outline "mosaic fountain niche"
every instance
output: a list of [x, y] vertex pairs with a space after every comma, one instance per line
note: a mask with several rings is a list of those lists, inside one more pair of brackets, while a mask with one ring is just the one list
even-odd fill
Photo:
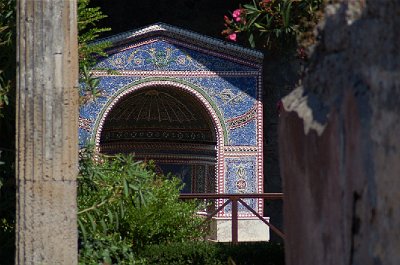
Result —
[[[102, 96], [94, 101], [89, 101], [80, 109], [79, 128], [80, 145], [84, 146], [88, 142], [94, 142], [102, 153], [134, 153], [138, 159], [154, 160], [159, 171], [165, 174], [169, 172], [180, 177], [185, 184], [184, 193], [263, 193], [262, 90], [262, 54], [256, 51], [228, 43], [164, 24], [156, 24], [148, 27], [114, 36], [101, 40], [112, 42], [111, 48], [107, 50], [109, 57], [99, 58], [92, 74], [99, 79], [99, 86]], [[269, 229], [245, 208], [239, 208], [239, 241], [269, 241]], [[231, 241], [231, 207], [229, 205], [213, 219], [210, 238], [217, 241]], [[259, 213], [263, 215], [263, 200], [248, 199], [245, 201]], [[222, 205], [225, 200], [216, 200], [215, 207]]]
[[215, 192], [216, 138], [213, 122], [206, 110], [196, 98], [187, 92], [170, 86], [150, 86], [132, 92], [122, 97], [107, 115], [102, 130], [100, 138], [100, 151], [107, 154], [124, 153], [133, 153], [138, 160], [154, 160], [159, 173], [166, 174], [170, 173], [181, 178], [185, 185], [182, 192], [187, 193]]

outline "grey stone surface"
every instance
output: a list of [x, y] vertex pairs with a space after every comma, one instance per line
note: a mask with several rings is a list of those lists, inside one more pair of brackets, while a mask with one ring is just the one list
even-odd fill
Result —
[[18, 12], [17, 39], [17, 153], [16, 161], [17, 185], [16, 264], [33, 264], [50, 265], [63, 264], [70, 265], [77, 264], [76, 182], [78, 154], [77, 136], [78, 124], [78, 94], [77, 85], [78, 75], [76, 5], [76, 0], [34, 0], [19, 0], [17, 8]]
[[[266, 224], [256, 217], [252, 217], [248, 218], [240, 218], [238, 221], [238, 242], [249, 242], [270, 241], [270, 229]], [[221, 242], [232, 242], [232, 220], [229, 218], [213, 218], [211, 222], [210, 227], [211, 233], [208, 239], [212, 241]], [[270, 221], [269, 217], [264, 220]]]
[[285, 98], [279, 129], [279, 144], [281, 171], [284, 182], [285, 203], [284, 208], [286, 239], [286, 264], [329, 265], [352, 264], [369, 265], [400, 265], [400, 208], [397, 204], [400, 200], [400, 78], [400, 36], [398, 29], [400, 21], [400, 2], [388, 0], [383, 1], [363, 0], [345, 1], [335, 1], [335, 6], [328, 5], [325, 20], [321, 25], [320, 43], [315, 47], [310, 67], [301, 87]]

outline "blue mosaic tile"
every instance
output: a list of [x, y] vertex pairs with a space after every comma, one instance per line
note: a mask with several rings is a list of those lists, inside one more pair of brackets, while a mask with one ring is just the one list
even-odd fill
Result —
[[103, 90], [106, 94], [107, 98], [111, 96], [120, 89], [127, 86], [135, 81], [140, 79], [140, 77], [126, 76], [105, 76], [98, 79], [100, 79], [99, 88]]
[[257, 81], [256, 77], [206, 77], [199, 77], [193, 78], [183, 78], [186, 80], [202, 88], [213, 100], [223, 114], [225, 119], [232, 118], [243, 114], [250, 110], [251, 107], [255, 104], [256, 100], [255, 98], [257, 86]]
[[[243, 199], [243, 201], [249, 205], [252, 209], [256, 210], [257, 200], [255, 199]], [[238, 205], [238, 213], [241, 214], [247, 214], [252, 213], [240, 203]], [[231, 214], [232, 210], [232, 206], [230, 202], [224, 209], [224, 213], [227, 214]]]
[[83, 105], [80, 109], [80, 116], [92, 120], [96, 120], [102, 108], [107, 101], [114, 95], [116, 91], [139, 79], [138, 77], [112, 76], [107, 76], [105, 77], [99, 77], [100, 82], [98, 88], [102, 92], [102, 96], [98, 98], [94, 101], [89, 102]]
[[245, 126], [234, 129], [229, 130], [229, 144], [235, 146], [253, 146], [257, 144], [256, 141], [257, 136], [256, 135], [256, 121], [254, 120], [245, 125]]
[[87, 131], [83, 129], [79, 128], [79, 132], [78, 130], [79, 136], [79, 146], [82, 147], [83, 147], [90, 143], [90, 139], [91, 135], [90, 132]]

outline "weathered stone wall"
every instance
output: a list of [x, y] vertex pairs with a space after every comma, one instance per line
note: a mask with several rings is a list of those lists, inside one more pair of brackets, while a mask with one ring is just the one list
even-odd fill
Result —
[[338, 265], [342, 264], [379, 265], [400, 264], [400, 136], [400, 36], [398, 28], [400, 21], [400, 2], [393, 0], [363, 0], [346, 1], [342, 0], [326, 6], [326, 20], [321, 27], [320, 42], [314, 51], [311, 66], [302, 86], [283, 99], [285, 111], [281, 114], [279, 133], [281, 172], [284, 184], [285, 199], [284, 210], [286, 236], [286, 261], [288, 265], [306, 264], [311, 265]]

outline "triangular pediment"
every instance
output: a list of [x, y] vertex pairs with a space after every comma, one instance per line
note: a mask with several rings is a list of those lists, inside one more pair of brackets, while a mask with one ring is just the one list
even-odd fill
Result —
[[159, 23], [140, 29], [112, 36], [101, 40], [111, 42], [111, 46], [107, 51], [109, 56], [100, 60], [96, 68], [101, 69], [124, 70], [153, 71], [159, 70], [182, 71], [250, 71], [259, 69], [264, 55], [260, 52], [237, 45], [165, 24]]

